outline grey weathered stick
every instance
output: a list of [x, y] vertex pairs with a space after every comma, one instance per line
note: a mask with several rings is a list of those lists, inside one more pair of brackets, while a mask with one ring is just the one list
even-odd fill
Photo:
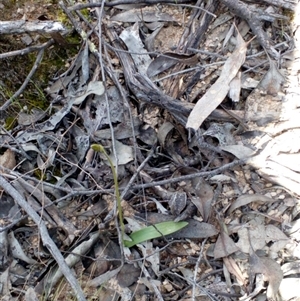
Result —
[[70, 284], [74, 291], [78, 301], [86, 301], [84, 294], [75, 276], [70, 269], [66, 263], [64, 258], [55, 244], [49, 235], [48, 231], [45, 224], [41, 218], [31, 207], [20, 193], [7, 181], [0, 175], [0, 185], [5, 191], [8, 194], [12, 197], [19, 206], [23, 208], [32, 219], [38, 226], [41, 236], [43, 244], [48, 249], [59, 266], [65, 277]]
[[44, 34], [58, 32], [62, 33], [67, 31], [67, 30], [62, 23], [54, 21], [38, 21], [40, 20], [32, 21], [17, 20], [15, 21], [0, 21], [0, 34], [18, 34], [26, 32], [36, 32]]

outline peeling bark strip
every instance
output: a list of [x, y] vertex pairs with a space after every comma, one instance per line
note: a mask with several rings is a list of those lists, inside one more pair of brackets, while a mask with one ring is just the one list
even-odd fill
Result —
[[249, 7], [249, 6], [238, 0], [219, 0], [226, 6], [227, 6], [232, 13], [240, 17], [246, 21], [250, 27], [253, 33], [257, 38], [260, 44], [268, 53], [272, 58], [278, 59], [279, 55], [279, 54], [272, 45], [271, 41], [268, 37], [266, 33], [263, 31], [261, 21], [257, 16]]
[[54, 21], [27, 21], [21, 20], [19, 21], [0, 21], [0, 34], [18, 34], [26, 32], [50, 33], [60, 32], [64, 32], [68, 30], [62, 25], [62, 23]]

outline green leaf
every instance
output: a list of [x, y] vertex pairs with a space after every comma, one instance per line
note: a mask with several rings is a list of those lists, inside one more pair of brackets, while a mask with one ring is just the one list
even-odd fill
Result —
[[171, 234], [180, 230], [188, 225], [188, 222], [182, 221], [181, 222], [167, 221], [143, 228], [143, 229], [133, 232], [130, 236], [131, 240], [133, 241], [124, 240], [124, 245], [127, 247], [131, 247], [139, 243], [156, 238]]

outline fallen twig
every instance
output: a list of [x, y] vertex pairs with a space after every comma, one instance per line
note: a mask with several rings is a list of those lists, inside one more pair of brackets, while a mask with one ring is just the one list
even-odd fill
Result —
[[20, 88], [15, 92], [13, 96], [8, 99], [0, 108], [0, 111], [4, 110], [8, 108], [12, 101], [20, 95], [21, 95], [24, 90], [28, 84], [32, 77], [36, 71], [42, 60], [44, 52], [44, 48], [42, 48], [39, 52], [37, 56], [36, 60], [31, 70]]
[[41, 218], [26, 201], [22, 195], [7, 181], [0, 174], [0, 185], [6, 192], [8, 194], [13, 197], [16, 203], [27, 212], [27, 213], [38, 226], [43, 244], [49, 251], [53, 257], [56, 261], [65, 277], [70, 284], [73, 289], [78, 301], [86, 301], [84, 294], [75, 276], [70, 269], [66, 263], [64, 258], [55, 244], [49, 235], [47, 228], [44, 222]]

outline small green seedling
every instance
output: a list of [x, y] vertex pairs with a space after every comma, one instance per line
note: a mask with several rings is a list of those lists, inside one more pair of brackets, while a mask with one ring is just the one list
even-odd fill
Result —
[[121, 229], [121, 233], [122, 237], [121, 238], [123, 242], [124, 233], [125, 229], [123, 218], [123, 214], [121, 204], [121, 199], [119, 189], [118, 181], [118, 177], [112, 161], [102, 145], [98, 144], [94, 144], [90, 147], [95, 151], [103, 153], [110, 165], [112, 171], [115, 187], [115, 194], [117, 202], [117, 205], [119, 217], [119, 221]]
[[130, 235], [131, 240], [133, 241], [124, 240], [124, 245], [127, 247], [131, 247], [139, 243], [156, 238], [164, 236], [171, 234], [180, 230], [188, 225], [188, 222], [182, 221], [181, 222], [167, 221], [168, 222], [164, 222], [153, 225], [134, 232]]
[[90, 147], [95, 151], [103, 153], [107, 159], [110, 165], [113, 175], [115, 187], [115, 194], [116, 198], [119, 217], [119, 221], [121, 228], [122, 241], [123, 241], [125, 247], [130, 247], [134, 246], [139, 243], [156, 238], [168, 235], [178, 231], [188, 225], [188, 223], [183, 221], [179, 222], [169, 221], [160, 223], [150, 226], [144, 228], [140, 230], [134, 232], [129, 236], [133, 241], [123, 240], [124, 234], [124, 227], [125, 229], [123, 218], [123, 214], [121, 204], [121, 199], [119, 190], [117, 174], [113, 164], [110, 158], [102, 145], [98, 144], [94, 144]]

